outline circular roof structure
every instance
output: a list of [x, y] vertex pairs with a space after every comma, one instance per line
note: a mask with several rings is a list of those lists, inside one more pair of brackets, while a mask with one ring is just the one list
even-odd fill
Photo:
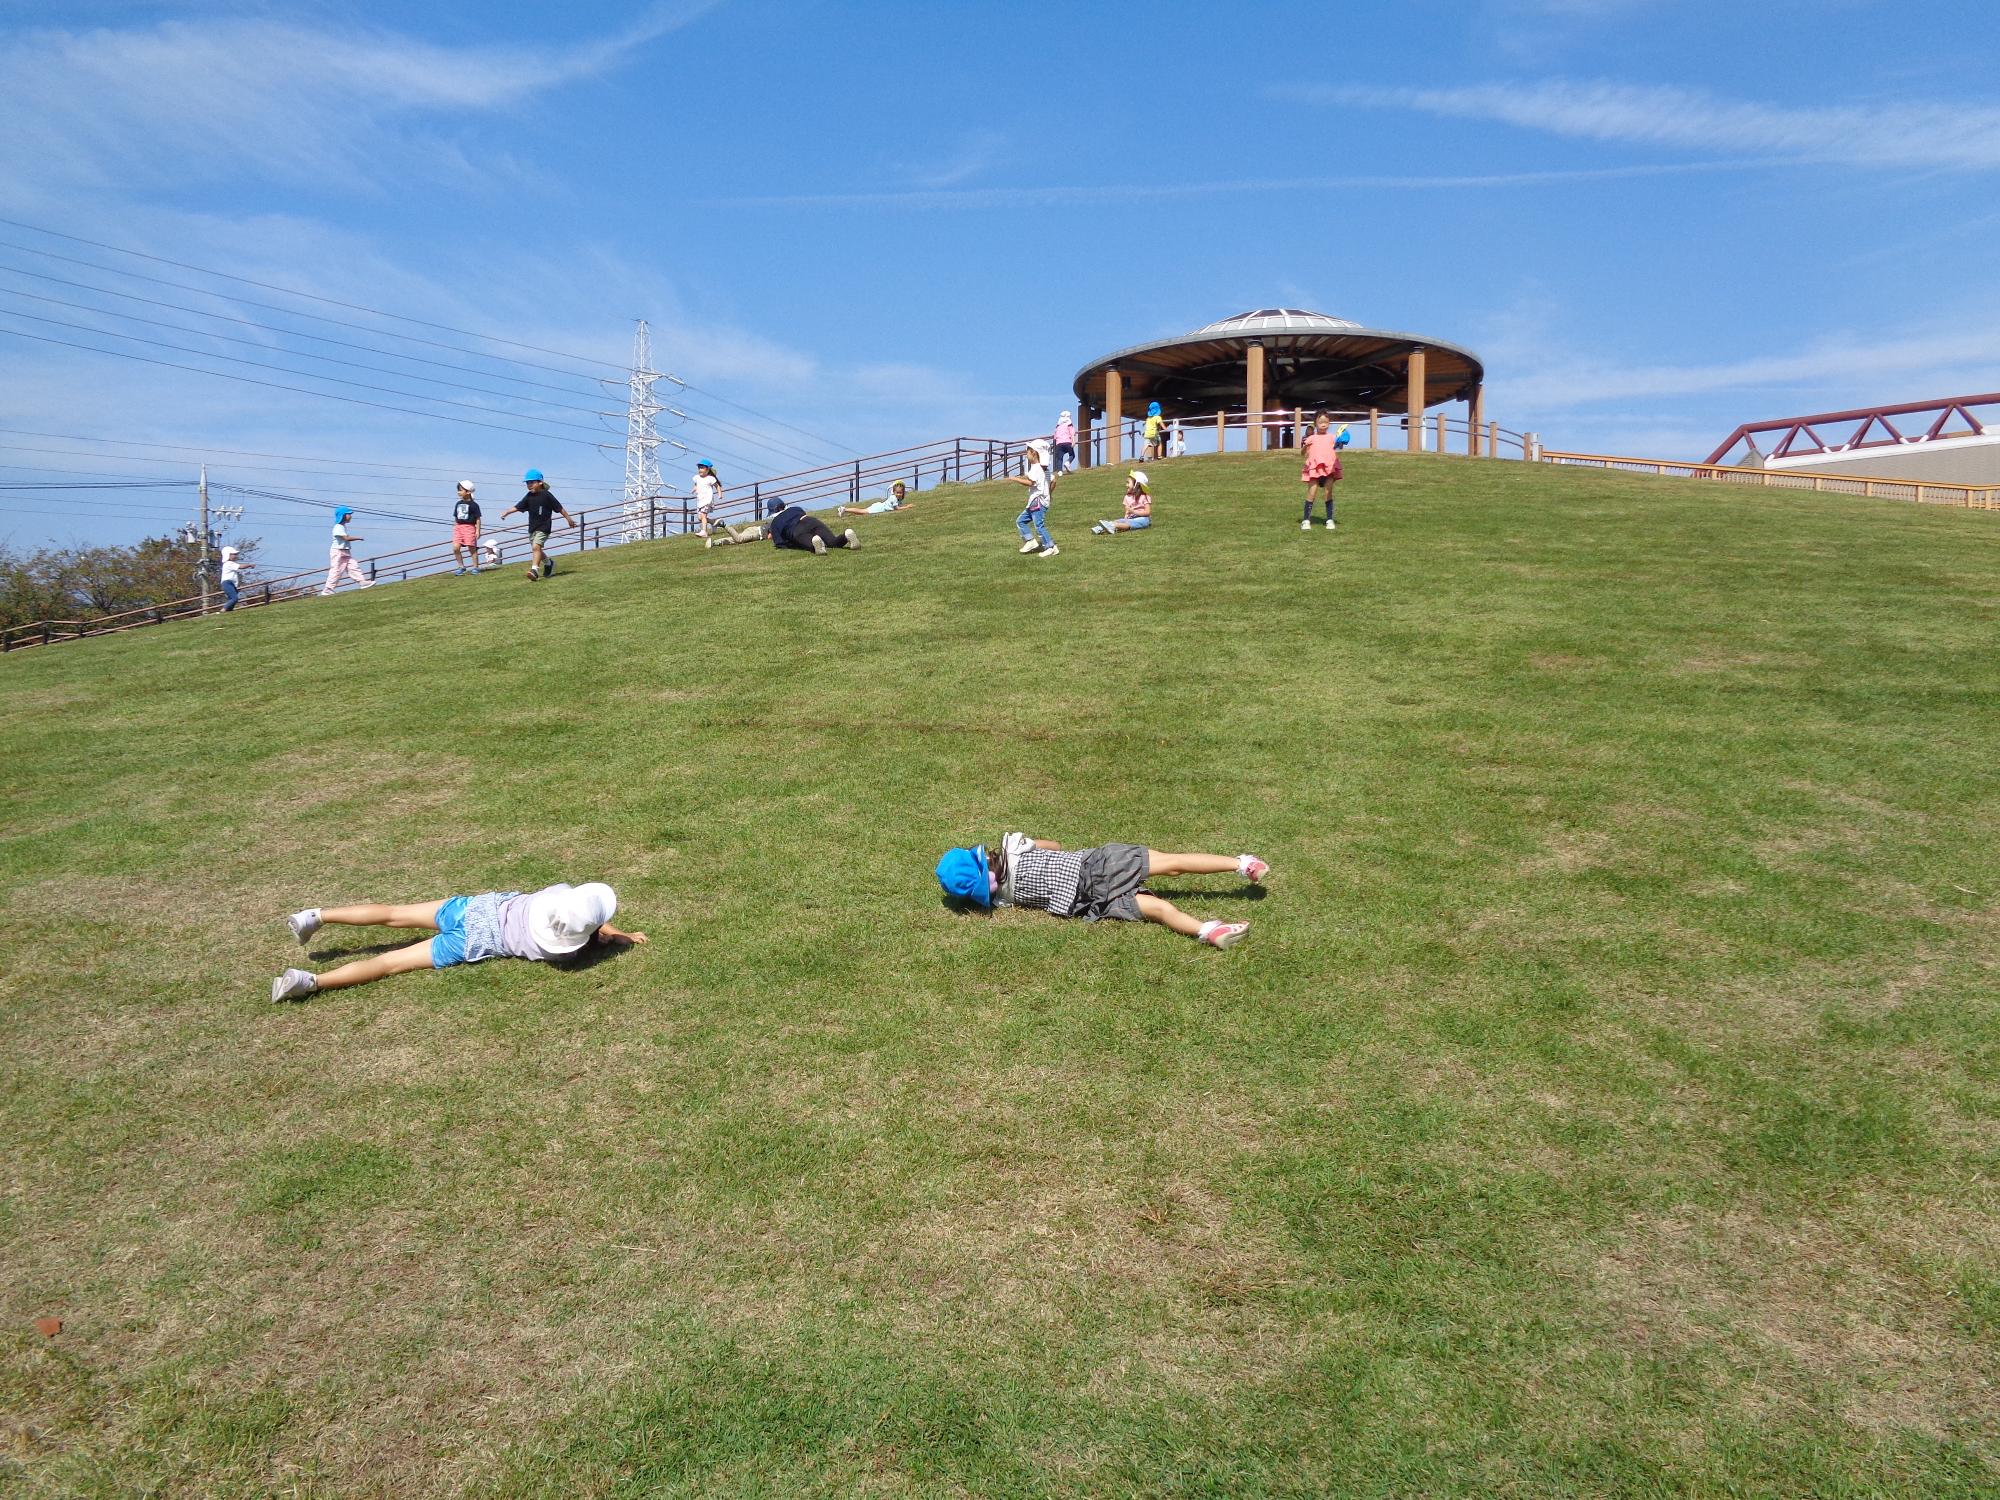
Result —
[[1484, 378], [1479, 357], [1461, 347], [1419, 335], [1368, 328], [1355, 322], [1304, 309], [1269, 307], [1242, 312], [1188, 333], [1120, 349], [1083, 367], [1072, 382], [1077, 401], [1094, 413], [1106, 410], [1106, 373], [1115, 368], [1121, 375], [1121, 406], [1128, 414], [1157, 399], [1168, 417], [1193, 417], [1245, 410], [1247, 353], [1253, 344], [1263, 346], [1265, 407], [1275, 410], [1296, 406], [1406, 411], [1410, 354], [1421, 349], [1425, 355], [1423, 406], [1468, 397]]

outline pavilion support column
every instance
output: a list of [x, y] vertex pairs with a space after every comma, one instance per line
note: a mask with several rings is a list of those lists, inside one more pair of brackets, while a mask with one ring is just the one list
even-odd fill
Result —
[[1433, 451], [1442, 454], [1446, 451], [1447, 433], [1447, 420], [1446, 413], [1441, 410], [1435, 416], [1436, 439]]
[[1265, 396], [1265, 351], [1261, 342], [1251, 342], [1246, 353], [1246, 422], [1247, 451], [1258, 452], [1264, 448], [1263, 412]]
[[1079, 467], [1086, 468], [1091, 466], [1092, 439], [1091, 428], [1092, 412], [1087, 403], [1080, 401], [1078, 409], [1077, 460]]
[[1226, 453], [1226, 411], [1219, 410], [1216, 414], [1217, 448], [1217, 454]]
[[1123, 404], [1122, 373], [1114, 367], [1106, 371], [1106, 422], [1107, 464], [1114, 467], [1123, 461]]
[[1486, 420], [1485, 415], [1483, 384], [1474, 385], [1468, 399], [1468, 455], [1476, 457], [1482, 454], [1482, 438]]
[[1378, 408], [1371, 408], [1368, 415], [1369, 421], [1369, 439], [1368, 446], [1371, 451], [1379, 449], [1379, 427], [1380, 413]]
[[1425, 410], [1426, 374], [1426, 352], [1421, 348], [1410, 351], [1407, 362], [1406, 409], [1408, 415], [1407, 426], [1407, 452], [1418, 453], [1423, 452], [1423, 415]]

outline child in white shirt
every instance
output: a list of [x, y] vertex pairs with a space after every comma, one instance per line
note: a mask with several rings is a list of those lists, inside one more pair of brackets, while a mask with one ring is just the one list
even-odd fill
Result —
[[1051, 446], [1046, 440], [1036, 439], [1027, 444], [1029, 459], [1026, 475], [1009, 476], [1011, 482], [1026, 486], [1031, 492], [1026, 506], [1017, 518], [1017, 528], [1022, 539], [1021, 554], [1034, 553], [1044, 558], [1060, 555], [1046, 525], [1045, 516], [1051, 500]]

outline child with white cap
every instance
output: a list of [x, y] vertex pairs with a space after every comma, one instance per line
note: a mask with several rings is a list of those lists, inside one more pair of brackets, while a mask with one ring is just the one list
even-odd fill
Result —
[[220, 570], [220, 584], [225, 597], [224, 612], [231, 612], [238, 606], [244, 567], [239, 548], [233, 545], [222, 547]]
[[469, 571], [476, 574], [480, 565], [479, 553], [481, 530], [481, 509], [475, 498], [475, 486], [471, 480], [458, 481], [452, 515], [454, 576], [462, 575]]
[[1060, 415], [1053, 434], [1055, 471], [1058, 476], [1076, 468], [1076, 428], [1070, 411], [1064, 410]]
[[1108, 535], [1116, 533], [1150, 528], [1152, 502], [1147, 471], [1136, 469], [1128, 472], [1128, 481], [1122, 500], [1123, 518], [1095, 523], [1090, 529], [1093, 534]]
[[1015, 522], [1022, 540], [1021, 554], [1034, 553], [1043, 558], [1059, 555], [1059, 550], [1046, 525], [1045, 516], [1051, 500], [1050, 445], [1045, 439], [1034, 439], [1027, 444], [1028, 462], [1026, 475], [1009, 476], [1011, 482], [1026, 486], [1030, 492], [1028, 502]]
[[326, 924], [433, 930], [435, 936], [388, 952], [353, 960], [322, 975], [290, 967], [272, 983], [272, 1002], [302, 1000], [316, 992], [368, 983], [398, 973], [478, 962], [497, 955], [544, 962], [565, 959], [590, 945], [646, 944], [646, 934], [620, 931], [609, 922], [618, 905], [614, 890], [601, 881], [577, 886], [557, 884], [532, 893], [495, 892], [408, 904], [364, 904], [298, 911], [286, 923], [302, 947]]

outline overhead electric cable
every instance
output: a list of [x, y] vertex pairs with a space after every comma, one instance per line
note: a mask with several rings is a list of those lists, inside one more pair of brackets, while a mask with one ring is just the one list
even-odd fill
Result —
[[[578, 363], [594, 364], [624, 373], [624, 367], [610, 361], [507, 339], [407, 316], [233, 274], [49, 229], [42, 226], [0, 217], [0, 224], [132, 257], [316, 302], [436, 330], [449, 332], [483, 341], [568, 359]], [[11, 247], [28, 249], [30, 253], [49, 255], [54, 259], [53, 253], [26, 247]], [[114, 267], [98, 267], [122, 274], [138, 276], [137, 272], [120, 272]]]
[[[575, 388], [488, 371], [469, 370], [464, 365], [430, 358], [297, 329], [282, 328], [259, 320], [210, 311], [160, 299], [144, 297], [137, 294], [13, 266], [0, 264], [0, 271], [110, 296], [219, 321], [225, 321], [290, 337], [331, 344], [464, 373], [474, 373], [507, 380], [520, 385], [572, 395], [583, 394]], [[338, 322], [336, 326], [351, 327], [392, 339], [406, 337], [386, 330], [371, 330], [362, 326]], [[595, 376], [571, 375], [587, 386], [601, 388], [609, 383]], [[110, 268], [103, 268], [113, 275], [130, 274]], [[475, 351], [463, 351], [482, 358], [492, 358]], [[222, 295], [196, 289], [204, 295]]]
[[559, 434], [545, 433], [453, 416], [447, 413], [425, 411], [282, 384], [116, 350], [108, 350], [20, 330], [0, 327], [0, 334], [94, 353], [105, 354], [167, 368], [177, 369], [274, 389], [414, 416], [497, 430], [553, 442], [561, 442], [603, 450], [620, 445], [591, 442]]
[[[101, 317], [130, 321], [153, 327], [168, 329], [200, 337], [407, 379], [432, 383], [446, 387], [597, 416], [614, 416], [618, 413], [537, 396], [447, 380], [440, 377], [413, 373], [306, 351], [274, 348], [270, 343], [111, 310], [0, 286], [0, 294], [95, 314]], [[119, 337], [137, 337], [112, 330], [90, 329]], [[86, 326], [62, 322], [59, 326], [82, 327]], [[36, 317], [30, 312], [18, 316]], [[284, 330], [266, 330], [282, 334]], [[200, 354], [208, 351], [189, 350]], [[163, 347], [183, 347], [169, 344]]]

